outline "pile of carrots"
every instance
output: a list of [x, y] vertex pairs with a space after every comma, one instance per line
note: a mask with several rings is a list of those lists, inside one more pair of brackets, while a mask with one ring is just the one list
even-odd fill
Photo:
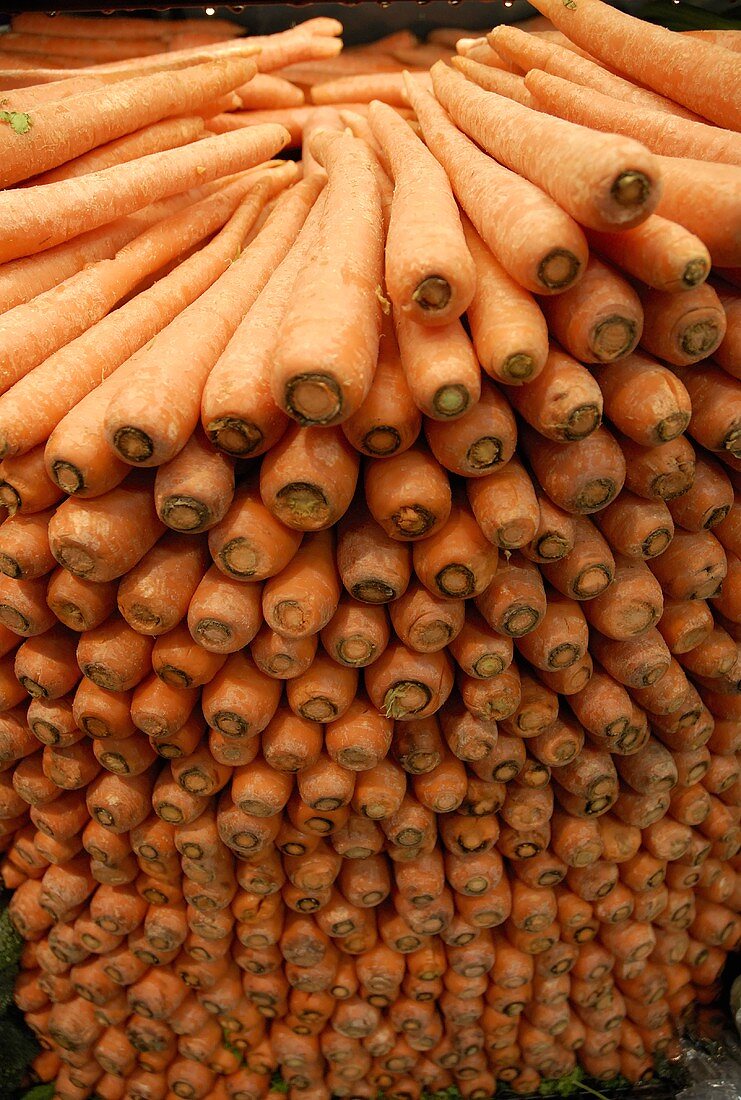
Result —
[[466, 1100], [488, 1100], [502, 1081], [523, 1096], [580, 1065], [592, 1078], [646, 1080], [694, 1009], [717, 999], [726, 955], [741, 943], [741, 107], [741, 32], [676, 35], [592, 0], [533, 0], [543, 17], [475, 39], [445, 29], [421, 44], [407, 32], [343, 52], [338, 22], [316, 17], [274, 36], [242, 36], [227, 22], [20, 15], [0, 41], [0, 790], [0, 868], [14, 925], [26, 940], [15, 998], [43, 1049], [33, 1068], [61, 1100], [263, 1100], [279, 1071], [292, 1099], [410, 1100], [455, 1085]]

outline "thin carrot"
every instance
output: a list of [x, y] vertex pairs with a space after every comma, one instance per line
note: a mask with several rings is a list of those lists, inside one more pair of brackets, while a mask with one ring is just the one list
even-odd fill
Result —
[[517, 73], [508, 71], [502, 68], [487, 65], [470, 57], [453, 57], [450, 63], [453, 68], [464, 75], [469, 80], [484, 90], [500, 94], [522, 105], [530, 107], [534, 106], [533, 98], [526, 88], [523, 77]]
[[[512, 278], [528, 291], [542, 293], [555, 292], [568, 286], [577, 279], [587, 260], [587, 247], [583, 234], [575, 222], [537, 187], [487, 156], [457, 128], [435, 98], [414, 82], [407, 80], [407, 95], [416, 113], [427, 144], [447, 173], [457, 197], [482, 239]], [[525, 229], [519, 217], [515, 228], [515, 210], [525, 207], [537, 213], [531, 229]]]
[[590, 245], [621, 269], [655, 289], [667, 292], [683, 291], [703, 282], [710, 270], [710, 254], [702, 241], [682, 226], [654, 213], [639, 226], [620, 233], [589, 230], [587, 236]]
[[[483, 367], [491, 377], [514, 386], [530, 381], [542, 372], [547, 353], [547, 329], [542, 313], [530, 294], [517, 283], [489, 250], [467, 218], [463, 219], [463, 227], [467, 244], [474, 262], [476, 277], [475, 289], [468, 311], [468, 318], [476, 353]], [[510, 320], [506, 328], [500, 320], [505, 309]]]
[[[376, 291], [381, 278], [382, 224], [380, 197], [367, 146], [348, 135], [326, 131], [315, 135], [312, 148], [328, 172], [327, 199], [317, 233], [316, 251], [298, 274], [282, 324], [271, 384], [277, 404], [304, 425], [337, 423], [357, 410], [370, 389], [378, 351], [381, 310]], [[355, 272], [354, 280], [333, 285], [333, 269], [326, 258], [336, 246], [337, 236], [344, 233], [348, 238], [346, 261]], [[317, 291], [317, 278], [324, 285], [325, 302], [333, 302], [337, 313], [333, 322], [317, 330], [313, 298]], [[363, 194], [362, 234], [358, 234], [358, 196]], [[332, 332], [332, 343], [327, 345], [327, 333]]]
[[421, 412], [433, 419], [446, 420], [461, 416], [479, 400], [481, 382], [480, 369], [471, 342], [457, 318], [434, 326], [420, 324], [398, 309], [393, 312], [402, 368], [412, 399]]
[[[265, 160], [285, 144], [284, 128], [270, 126], [267, 130], [252, 127], [250, 132], [213, 137], [179, 149], [165, 151], [96, 173], [49, 185], [40, 196], [25, 189], [7, 192], [0, 217], [14, 224], [14, 232], [10, 231], [0, 257], [7, 260], [37, 252], [70, 239], [74, 235], [130, 212], [143, 204], [234, 171], [241, 171]], [[17, 200], [23, 191], [26, 217], [21, 219]]]
[[[618, 225], [627, 228], [640, 223], [653, 211], [659, 198], [659, 167], [651, 154], [633, 139], [595, 138], [595, 134], [553, 118], [542, 116], [519, 104], [478, 88], [439, 62], [431, 70], [436, 96], [457, 122], [490, 153], [543, 189], [568, 213], [590, 228], [608, 229]], [[556, 144], [562, 157], [566, 148], [571, 149], [573, 161], [578, 167], [562, 181], [545, 168], [546, 151]], [[522, 141], [523, 126], [532, 138], [526, 153]], [[577, 187], [577, 178], [584, 182]]]
[[[576, 13], [561, 11], [553, 0], [539, 0], [538, 9], [572, 40], [643, 86], [647, 86], [688, 107], [717, 124], [737, 129], [741, 123], [741, 117], [733, 98], [733, 79], [738, 70], [732, 53], [708, 43], [684, 39], [679, 35], [660, 27], [651, 27], [647, 33], [639, 37], [642, 26], [632, 15], [612, 13], [598, 0], [593, 0]], [[691, 89], [685, 85], [688, 77], [697, 85]], [[662, 64], [657, 67], [656, 58], [660, 53]]]
[[705, 124], [701, 121], [668, 116], [665, 111], [636, 104], [626, 106], [609, 95], [592, 88], [584, 89], [557, 76], [532, 69], [525, 78], [525, 85], [534, 98], [538, 107], [573, 122], [587, 126], [597, 131], [625, 134], [641, 141], [653, 152], [669, 156], [683, 156], [688, 147], [700, 160], [741, 165], [741, 143], [732, 129], [725, 130]]

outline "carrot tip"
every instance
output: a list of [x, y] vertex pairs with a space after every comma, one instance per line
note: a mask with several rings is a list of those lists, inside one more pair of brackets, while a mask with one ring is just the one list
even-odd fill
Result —
[[577, 497], [575, 504], [578, 510], [583, 512], [595, 511], [607, 505], [617, 495], [618, 485], [610, 478], [598, 478], [588, 483]]
[[504, 377], [521, 382], [526, 380], [531, 377], [535, 369], [535, 364], [531, 356], [525, 353], [515, 353], [507, 358], [502, 365], [502, 373]]
[[418, 538], [425, 534], [435, 523], [435, 517], [429, 510], [418, 504], [403, 507], [391, 517], [394, 527], [402, 537], [411, 538]]
[[304, 426], [331, 424], [342, 412], [342, 392], [335, 379], [328, 375], [319, 372], [299, 374], [288, 382], [285, 389], [285, 408]]
[[165, 524], [172, 529], [187, 532], [197, 532], [202, 530], [211, 522], [211, 514], [209, 509], [201, 502], [192, 497], [174, 496], [166, 498], [162, 506], [160, 517]]
[[8, 508], [9, 515], [14, 515], [20, 507], [22, 502], [20, 497], [16, 490], [7, 482], [0, 482], [0, 506]]
[[470, 395], [468, 390], [463, 384], [451, 384], [439, 388], [433, 396], [433, 405], [438, 414], [447, 418], [458, 417], [466, 411], [470, 403]]
[[559, 248], [551, 250], [543, 259], [539, 265], [537, 273], [538, 281], [545, 287], [552, 290], [563, 290], [570, 286], [580, 274], [582, 265], [577, 257], [571, 251]]
[[231, 641], [233, 634], [231, 629], [227, 623], [218, 620], [210, 619], [201, 619], [195, 627], [195, 633], [197, 640], [208, 646], [223, 646]]
[[501, 439], [493, 436], [482, 436], [470, 446], [466, 454], [467, 465], [472, 469], [483, 470], [491, 468], [500, 462], [503, 449]]
[[139, 429], [132, 426], [120, 428], [115, 432], [113, 439], [113, 447], [127, 462], [136, 463], [145, 461], [153, 455], [154, 447], [151, 438]]
[[429, 276], [420, 283], [413, 293], [412, 297], [419, 307], [426, 312], [437, 312], [446, 308], [450, 301], [452, 295], [450, 284], [442, 276]]
[[222, 417], [209, 422], [207, 429], [207, 433], [210, 440], [216, 447], [230, 454], [241, 456], [250, 454], [263, 443], [263, 433], [254, 425], [238, 418], [230, 417]]
[[79, 469], [72, 464], [61, 460], [56, 460], [52, 463], [51, 472], [53, 479], [56, 483], [65, 493], [72, 494], [79, 492], [85, 488], [84, 476]]
[[396, 452], [401, 445], [401, 435], [395, 427], [387, 425], [379, 425], [369, 430], [362, 438], [361, 442], [366, 453], [381, 456], [387, 456]]
[[225, 544], [219, 552], [219, 559], [227, 573], [236, 577], [250, 577], [254, 575], [258, 564], [258, 558], [254, 549], [244, 537], [236, 537]]
[[624, 208], [638, 208], [644, 205], [649, 197], [652, 189], [651, 181], [644, 173], [635, 171], [627, 171], [620, 174], [613, 183], [611, 193], [617, 203]]

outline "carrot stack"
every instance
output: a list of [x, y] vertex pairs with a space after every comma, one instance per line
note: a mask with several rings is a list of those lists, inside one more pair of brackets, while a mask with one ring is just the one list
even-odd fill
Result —
[[466, 1100], [488, 1100], [502, 1081], [523, 1096], [580, 1065], [592, 1079], [644, 1081], [697, 1007], [717, 999], [726, 955], [741, 944], [741, 152], [738, 48], [648, 27], [596, 0], [534, 0], [558, 33], [500, 28], [478, 41], [444, 33], [424, 44], [406, 32], [344, 51], [335, 19], [310, 19], [276, 36], [241, 36], [229, 23], [19, 15], [0, 43], [0, 749], [0, 868], [14, 925], [28, 943], [14, 996], [44, 1050], [34, 1068], [62, 1100], [263, 1100], [277, 1071], [294, 1099], [410, 1100], [454, 1086]]

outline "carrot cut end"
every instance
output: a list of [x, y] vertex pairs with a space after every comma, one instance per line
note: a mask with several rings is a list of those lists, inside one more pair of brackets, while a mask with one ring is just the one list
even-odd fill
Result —
[[165, 524], [172, 529], [185, 532], [199, 532], [209, 525], [211, 521], [211, 512], [203, 503], [192, 497], [175, 496], [166, 498], [161, 508], [160, 517]]
[[652, 187], [651, 181], [644, 173], [636, 171], [625, 171], [617, 176], [611, 187], [611, 193], [616, 202], [622, 207], [628, 209], [636, 209], [645, 205], [651, 193]]
[[537, 275], [538, 281], [546, 288], [550, 290], [564, 290], [573, 284], [581, 273], [582, 264], [579, 260], [571, 251], [564, 249], [554, 249], [546, 255], [538, 266]]
[[437, 413], [443, 418], [455, 418], [460, 416], [468, 409], [470, 402], [470, 395], [468, 390], [464, 385], [456, 383], [440, 387], [434, 395], [432, 403]]
[[384, 713], [386, 717], [399, 720], [410, 714], [418, 713], [427, 706], [431, 698], [431, 693], [428, 687], [421, 682], [408, 680], [398, 682], [388, 690], [384, 698]]
[[207, 427], [207, 433], [210, 440], [217, 448], [233, 455], [240, 456], [249, 455], [262, 445], [264, 437], [262, 431], [255, 425], [235, 417], [224, 417], [210, 421]]
[[514, 382], [524, 382], [532, 376], [535, 370], [535, 363], [532, 357], [526, 353], [514, 353], [507, 358], [502, 365], [501, 372], [504, 379], [508, 379]]
[[371, 429], [362, 437], [361, 442], [366, 454], [378, 456], [388, 456], [394, 454], [401, 445], [401, 435], [395, 427], [388, 425], [378, 425]]
[[482, 436], [471, 445], [466, 453], [466, 463], [472, 469], [485, 470], [497, 465], [501, 460], [503, 448], [501, 439], [493, 436]]
[[308, 522], [313, 530], [327, 524], [331, 518], [330, 508], [326, 496], [319, 486], [305, 482], [295, 482], [281, 488], [276, 495], [276, 500], [281, 506], [279, 518], [288, 525], [303, 530]]
[[147, 434], [133, 426], [126, 426], [116, 430], [113, 439], [113, 447], [126, 462], [133, 463], [139, 463], [148, 460], [154, 452], [153, 442]]
[[376, 579], [367, 579], [352, 586], [352, 595], [357, 599], [363, 602], [374, 604], [386, 603], [394, 599], [397, 594], [396, 590], [389, 585]]
[[285, 387], [284, 401], [286, 410], [304, 426], [317, 426], [330, 424], [342, 414], [343, 402], [342, 392], [336, 380], [327, 374], [317, 372], [301, 374], [291, 379]]

